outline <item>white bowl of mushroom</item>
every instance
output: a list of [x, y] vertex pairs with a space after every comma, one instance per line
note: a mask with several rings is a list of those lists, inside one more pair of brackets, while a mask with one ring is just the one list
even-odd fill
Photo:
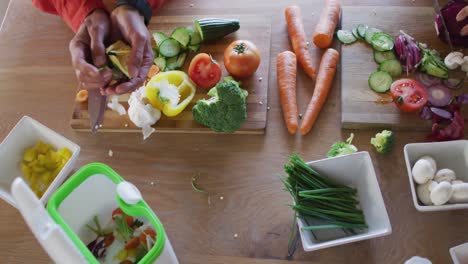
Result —
[[459, 140], [459, 141], [407, 144], [404, 149], [405, 158], [413, 200], [415, 206], [417, 210], [422, 212], [463, 209], [468, 209], [468, 203], [468, 169], [468, 140]]

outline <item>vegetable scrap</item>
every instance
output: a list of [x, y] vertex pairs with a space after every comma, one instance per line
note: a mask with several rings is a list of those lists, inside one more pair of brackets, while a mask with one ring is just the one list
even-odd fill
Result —
[[117, 95], [113, 95], [115, 96], [112, 96], [110, 101], [107, 105], [107, 107], [116, 112], [120, 115], [125, 115], [127, 112], [125, 108], [122, 104], [119, 103], [119, 98]]
[[327, 154], [328, 159], [329, 158], [334, 157], [341, 156], [354, 153], [358, 151], [358, 150], [353, 144], [352, 146], [352, 142], [354, 138], [354, 134], [352, 132], [345, 142], [337, 142], [333, 144]]
[[40, 199], [50, 185], [60, 172], [71, 157], [72, 153], [69, 149], [65, 147], [58, 150], [55, 150], [53, 146], [40, 141], [39, 141], [32, 147], [28, 148], [24, 151], [22, 159], [19, 165], [21, 171], [25, 179], [34, 193], [35, 193]]
[[113, 157], [113, 151], [111, 150], [108, 151], [108, 156], [111, 157]]
[[151, 126], [155, 124], [159, 120], [161, 116], [161, 112], [159, 110], [152, 107], [151, 104], [146, 104], [144, 101], [145, 96], [144, 95], [144, 87], [142, 87], [132, 92], [128, 101], [129, 107], [128, 111], [128, 115], [131, 121], [138, 127], [142, 128], [143, 138], [144, 140], [148, 138], [151, 134], [155, 132], [155, 129]]
[[195, 182], [196, 182], [196, 176], [193, 176], [191, 179], [191, 185], [193, 190], [197, 192], [202, 193], [209, 194], [206, 191], [198, 187]]
[[76, 97], [75, 100], [80, 103], [82, 103], [87, 102], [88, 98], [88, 91], [84, 89], [80, 90], [79, 90], [77, 94], [76, 93]]

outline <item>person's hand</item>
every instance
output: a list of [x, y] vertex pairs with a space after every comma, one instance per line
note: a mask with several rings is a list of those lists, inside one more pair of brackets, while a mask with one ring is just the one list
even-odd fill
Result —
[[[456, 19], [459, 22], [467, 18], [468, 14], [468, 6], [466, 6], [457, 14]], [[460, 33], [463, 36], [467, 36], [468, 34], [468, 25], [465, 25], [462, 29]]]
[[106, 65], [105, 40], [110, 36], [110, 21], [109, 16], [103, 9], [97, 9], [88, 15], [71, 41], [69, 47], [70, 52], [75, 73], [83, 89], [101, 89], [109, 83], [112, 77], [112, 73], [111, 70], [104, 70], [100, 71], [97, 69]]
[[142, 85], [153, 62], [153, 51], [151, 45], [151, 37], [149, 32], [144, 23], [144, 19], [135, 8], [124, 5], [116, 8], [111, 12], [112, 36], [113, 41], [119, 40], [123, 40], [130, 45], [132, 49], [128, 63], [128, 72], [131, 77], [129, 81], [120, 84], [115, 87], [108, 87], [104, 89], [104, 92], [109, 95], [114, 93], [121, 94], [130, 92], [138, 88]]

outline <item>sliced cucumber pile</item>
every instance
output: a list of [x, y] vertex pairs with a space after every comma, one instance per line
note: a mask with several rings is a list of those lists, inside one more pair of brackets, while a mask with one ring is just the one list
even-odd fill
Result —
[[348, 30], [338, 30], [336, 34], [339, 41], [345, 44], [351, 44], [359, 40], [363, 40], [373, 48], [373, 55], [375, 62], [379, 64], [377, 71], [371, 74], [368, 81], [370, 88], [374, 91], [380, 93], [384, 93], [389, 90], [394, 78], [398, 78], [402, 73], [402, 66], [394, 52], [394, 40], [392, 36], [379, 29], [364, 24], [360, 24], [350, 31]]

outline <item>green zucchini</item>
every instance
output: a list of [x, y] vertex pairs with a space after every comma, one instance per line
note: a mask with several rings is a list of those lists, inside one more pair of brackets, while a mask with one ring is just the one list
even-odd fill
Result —
[[382, 71], [376, 71], [370, 75], [368, 82], [369, 83], [369, 87], [374, 91], [379, 93], [383, 93], [387, 92], [390, 88], [393, 81], [393, 80], [390, 74], [386, 72]]
[[378, 69], [379, 71], [383, 71], [388, 73], [394, 78], [396, 78], [400, 76], [402, 72], [402, 67], [400, 62], [396, 59], [390, 59], [381, 63]]
[[357, 39], [350, 31], [346, 30], [338, 30], [336, 34], [338, 40], [344, 44], [351, 44], [357, 41]]
[[199, 33], [202, 41], [211, 41], [219, 39], [238, 30], [240, 27], [239, 20], [235, 19], [210, 18], [202, 18], [204, 19], [199, 19], [195, 21], [195, 28]]
[[178, 41], [172, 38], [167, 38], [169, 39], [164, 40], [159, 47], [159, 51], [161, 55], [167, 58], [173, 57], [178, 55], [180, 52], [180, 46]]
[[165, 71], [166, 65], [166, 59], [163, 57], [158, 57], [154, 59], [154, 63], [160, 70], [161, 71]]
[[190, 34], [189, 29], [188, 31], [186, 27], [178, 27], [172, 32], [171, 37], [172, 38], [178, 41], [181, 46], [185, 48], [190, 42]]
[[374, 50], [374, 59], [376, 63], [380, 64], [385, 61], [388, 60], [392, 59], [396, 59], [396, 56], [394, 52], [392, 51], [378, 51]]

